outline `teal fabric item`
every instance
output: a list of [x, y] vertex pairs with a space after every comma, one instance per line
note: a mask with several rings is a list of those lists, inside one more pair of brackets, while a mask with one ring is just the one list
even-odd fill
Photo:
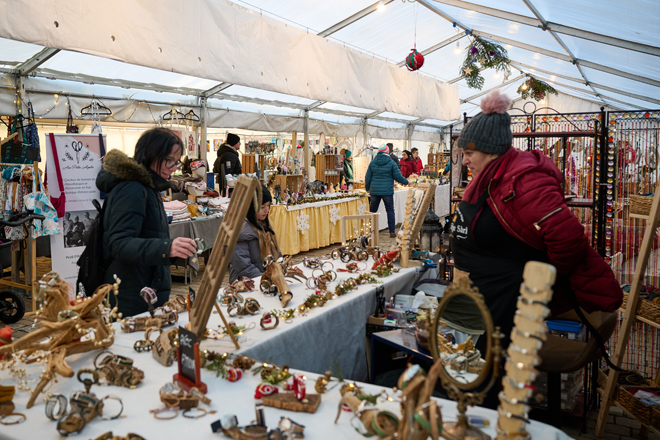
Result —
[[365, 177], [365, 189], [373, 195], [377, 195], [381, 196], [394, 194], [394, 180], [404, 185], [408, 184], [408, 180], [404, 178], [396, 164], [387, 153], [380, 152], [370, 164]]

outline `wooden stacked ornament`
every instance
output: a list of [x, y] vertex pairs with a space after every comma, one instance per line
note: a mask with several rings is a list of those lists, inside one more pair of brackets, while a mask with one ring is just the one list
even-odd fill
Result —
[[498, 440], [513, 440], [532, 439], [526, 430], [526, 425], [529, 421], [528, 416], [529, 407], [528, 403], [534, 391], [531, 384], [539, 374], [535, 367], [541, 362], [538, 352], [547, 337], [547, 329], [544, 322], [549, 313], [547, 305], [551, 299], [553, 292], [551, 288], [555, 281], [556, 271], [553, 266], [543, 263], [532, 261], [526, 264], [523, 275], [514, 323], [514, 327], [511, 333], [511, 343], [508, 348], [505, 369], [506, 373], [503, 382], [503, 390], [499, 396], [500, 404], [498, 408], [499, 417], [496, 428]]

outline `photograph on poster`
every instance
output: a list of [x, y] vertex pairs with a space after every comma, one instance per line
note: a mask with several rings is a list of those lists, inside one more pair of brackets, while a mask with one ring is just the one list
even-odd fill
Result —
[[92, 224], [96, 214], [96, 209], [91, 210], [66, 212], [63, 221], [63, 228], [64, 232], [63, 237], [65, 248], [84, 246], [89, 236]]

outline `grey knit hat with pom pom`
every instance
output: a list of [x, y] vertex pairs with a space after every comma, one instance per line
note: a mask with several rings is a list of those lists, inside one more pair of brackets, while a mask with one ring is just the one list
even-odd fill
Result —
[[481, 103], [482, 112], [472, 118], [462, 130], [457, 141], [457, 146], [464, 149], [478, 151], [489, 154], [504, 154], [512, 145], [511, 119], [507, 111], [511, 104], [512, 100], [508, 97], [495, 90], [483, 99]]

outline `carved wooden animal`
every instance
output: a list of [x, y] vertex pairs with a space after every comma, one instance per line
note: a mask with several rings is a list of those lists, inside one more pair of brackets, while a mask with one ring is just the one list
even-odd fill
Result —
[[[105, 284], [99, 287], [92, 297], [83, 300], [72, 306], [69, 302], [68, 284], [56, 274], [51, 273], [42, 277], [48, 284], [45, 290], [44, 306], [37, 313], [37, 320], [40, 328], [7, 345], [0, 347], [0, 354], [21, 352], [26, 358], [41, 351], [47, 352], [47, 367], [41, 376], [40, 381], [34, 389], [26, 407], [31, 409], [39, 394], [50, 381], [55, 378], [55, 373], [71, 378], [75, 373], [65, 360], [66, 356], [109, 347], [114, 341], [114, 329], [110, 324], [105, 322], [102, 312], [102, 304], [107, 294], [113, 290], [113, 286]], [[92, 330], [92, 338], [82, 341], [81, 336]], [[35, 361], [28, 358], [27, 363]], [[118, 286], [118, 281], [114, 286]]]
[[276, 262], [272, 257], [266, 259], [264, 266], [265, 270], [261, 279], [262, 287], [267, 282], [270, 286], [274, 286], [279, 296], [283, 308], [286, 307], [293, 296], [285, 278], [285, 272], [281, 263]]

